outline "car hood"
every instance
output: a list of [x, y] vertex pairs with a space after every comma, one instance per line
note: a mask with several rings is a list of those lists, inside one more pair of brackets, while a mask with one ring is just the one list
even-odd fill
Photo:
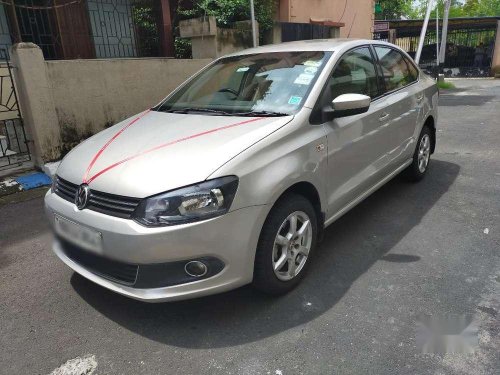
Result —
[[[92, 189], [119, 195], [142, 198], [180, 187], [203, 181], [219, 167], [244, 150], [289, 122], [294, 116], [278, 117], [238, 117], [189, 114], [176, 114], [151, 111], [130, 118], [89, 138], [71, 151], [63, 160], [56, 173], [62, 178], [76, 184], [87, 182]], [[89, 168], [94, 159], [94, 164]]]

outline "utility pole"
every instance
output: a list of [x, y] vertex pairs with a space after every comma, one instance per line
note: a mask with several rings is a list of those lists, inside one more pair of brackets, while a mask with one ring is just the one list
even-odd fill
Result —
[[22, 42], [21, 34], [17, 18], [14, 2], [14, 0], [10, 0], [10, 4], [7, 8], [9, 13], [9, 18], [12, 28], [12, 35], [13, 43], [18, 43]]
[[443, 64], [445, 61], [445, 57], [447, 41], [448, 21], [450, 8], [451, 4], [451, 0], [445, 0], [444, 8], [443, 23], [441, 38], [441, 44], [439, 58], [440, 63]]
[[253, 47], [257, 47], [257, 37], [255, 16], [254, 7], [254, 0], [250, 0], [250, 4], [251, 20], [252, 33], [253, 43]]
[[439, 74], [439, 30], [439, 8], [440, 7], [436, 6], [436, 74]]
[[425, 37], [431, 12], [432, 9], [434, 4], [434, 0], [429, 0], [426, 14], [421, 32], [420, 36], [419, 43], [416, 53], [415, 62], [418, 64], [420, 60], [421, 55]]

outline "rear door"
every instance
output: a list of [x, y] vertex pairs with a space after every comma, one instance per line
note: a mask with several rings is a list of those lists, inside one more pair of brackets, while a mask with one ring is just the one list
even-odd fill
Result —
[[383, 126], [387, 127], [387, 132], [390, 142], [390, 148], [388, 156], [391, 165], [397, 167], [412, 155], [415, 140], [413, 138], [419, 112], [421, 107], [423, 96], [418, 84], [418, 71], [398, 49], [387, 46], [379, 45], [375, 45], [374, 49], [377, 57], [384, 90], [383, 103], [384, 108]]

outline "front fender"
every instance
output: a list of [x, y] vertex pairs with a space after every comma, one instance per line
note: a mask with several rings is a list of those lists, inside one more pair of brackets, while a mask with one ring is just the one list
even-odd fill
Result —
[[238, 191], [232, 205], [231, 210], [258, 205], [267, 205], [271, 207], [283, 193], [291, 186], [299, 182], [307, 182], [313, 185], [319, 193], [321, 208], [325, 211], [326, 203], [326, 189], [324, 178], [326, 171], [327, 156], [326, 149], [326, 134], [323, 126], [310, 125], [308, 121], [310, 110], [305, 107], [291, 122], [279, 129], [237, 156], [215, 171], [209, 178], [214, 178], [229, 175], [237, 175], [240, 180]]

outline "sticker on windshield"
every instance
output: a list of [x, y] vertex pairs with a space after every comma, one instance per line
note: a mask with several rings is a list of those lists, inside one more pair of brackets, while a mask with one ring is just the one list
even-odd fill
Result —
[[236, 72], [245, 72], [249, 70], [249, 67], [241, 67], [237, 69]]
[[309, 85], [314, 77], [313, 75], [302, 73], [304, 74], [301, 74], [295, 79], [294, 84], [305, 85]]
[[311, 67], [319, 67], [321, 65], [321, 61], [318, 61], [308, 60], [304, 62], [303, 65]]
[[288, 104], [293, 105], [299, 105], [302, 99], [302, 97], [298, 96], [291, 96], [289, 100], [288, 99]]
[[317, 72], [318, 68], [317, 67], [307, 66], [306, 66], [304, 70], [304, 73], [310, 74], [314, 74], [313, 75]]

